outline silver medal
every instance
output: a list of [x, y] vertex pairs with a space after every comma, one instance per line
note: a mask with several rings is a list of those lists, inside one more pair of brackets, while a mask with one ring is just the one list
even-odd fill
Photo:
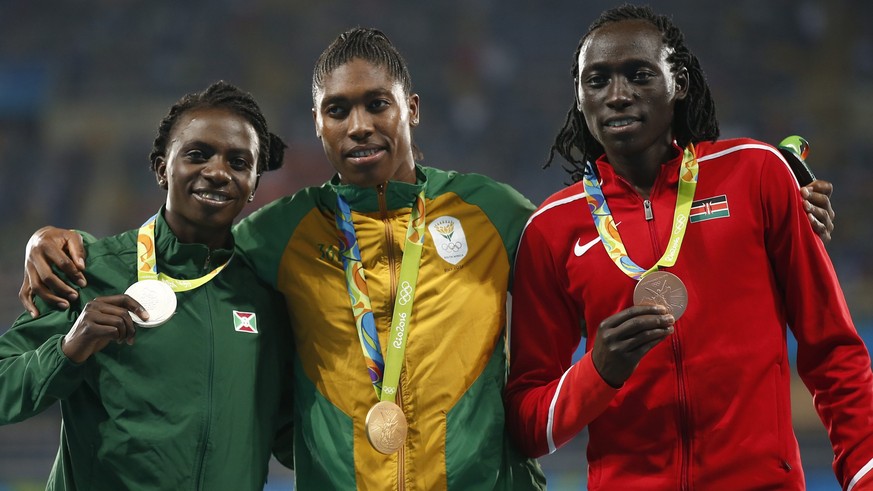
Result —
[[149, 314], [149, 318], [146, 322], [131, 312], [130, 314], [133, 321], [140, 327], [150, 328], [159, 326], [167, 321], [174, 315], [177, 305], [176, 294], [168, 284], [158, 280], [149, 279], [136, 282], [127, 289], [125, 293], [141, 304]]

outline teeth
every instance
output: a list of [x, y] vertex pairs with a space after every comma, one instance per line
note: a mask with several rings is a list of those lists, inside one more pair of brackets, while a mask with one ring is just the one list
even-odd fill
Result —
[[355, 158], [366, 157], [374, 155], [374, 154], [378, 151], [374, 149], [370, 149], [368, 150], [364, 150], [351, 152], [351, 156]]
[[612, 127], [621, 127], [626, 126], [634, 122], [634, 120], [629, 118], [628, 119], [624, 119], [611, 121], [607, 123], [607, 126]]
[[198, 193], [199, 196], [205, 199], [222, 202], [227, 200], [229, 199], [225, 196], [213, 193], [206, 192], [205, 192]]

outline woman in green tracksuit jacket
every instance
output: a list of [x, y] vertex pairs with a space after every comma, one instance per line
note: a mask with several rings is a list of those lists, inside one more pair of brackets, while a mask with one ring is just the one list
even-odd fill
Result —
[[[279, 407], [290, 391], [287, 317], [282, 299], [268, 286], [260, 282], [240, 254], [234, 254], [231, 223], [252, 196], [261, 172], [281, 166], [284, 144], [270, 132], [252, 97], [221, 81], [205, 91], [181, 99], [162, 123], [151, 160], [160, 185], [168, 190], [167, 203], [153, 219], [153, 233], [146, 227], [87, 243], [86, 285], [67, 311], [41, 306], [46, 313], [38, 318], [22, 315], [0, 341], [0, 425], [21, 421], [60, 401], [63, 418], [60, 447], [46, 489], [81, 490], [160, 489], [167, 490], [262, 490], [276, 436], [284, 428], [290, 409]], [[121, 293], [138, 280], [138, 241], [147, 244], [151, 234], [157, 273], [181, 280], [174, 289], [179, 307], [167, 323], [153, 328], [135, 327], [127, 310], [138, 311], [140, 304]], [[276, 454], [287, 463], [287, 451]]]

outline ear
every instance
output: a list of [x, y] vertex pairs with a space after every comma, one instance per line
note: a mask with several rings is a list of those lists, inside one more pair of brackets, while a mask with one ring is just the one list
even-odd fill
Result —
[[407, 100], [410, 112], [409, 116], [410, 126], [414, 127], [419, 124], [420, 116], [420, 99], [418, 94], [410, 94]]
[[579, 84], [578, 75], [574, 77], [574, 83], [573, 90], [575, 103], [577, 111], [581, 113], [582, 109], [581, 99], [579, 95]]
[[690, 81], [688, 72], [687, 68], [683, 67], [674, 75], [675, 91], [675, 100], [683, 100], [687, 95], [689, 89]]
[[164, 157], [156, 157], [154, 161], [154, 166], [156, 178], [158, 184], [162, 189], [167, 190], [168, 186], [167, 165]]
[[313, 121], [315, 128], [316, 132], [316, 136], [320, 139], [321, 138], [321, 134], [320, 129], [318, 122], [318, 117], [315, 106], [311, 109]]

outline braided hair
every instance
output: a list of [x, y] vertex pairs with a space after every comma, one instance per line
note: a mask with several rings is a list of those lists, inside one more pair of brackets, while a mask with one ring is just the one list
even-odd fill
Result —
[[[355, 27], [340, 34], [321, 54], [316, 62], [313, 72], [312, 81], [312, 97], [315, 104], [318, 91], [324, 88], [324, 80], [336, 69], [357, 58], [386, 69], [392, 80], [401, 84], [405, 96], [409, 96], [412, 91], [411, 77], [406, 62], [397, 49], [383, 32], [374, 28]], [[415, 160], [423, 160], [423, 154], [413, 141], [412, 147]]]
[[[686, 45], [682, 31], [666, 16], [654, 13], [649, 6], [624, 5], [603, 12], [592, 24], [576, 48], [571, 73], [574, 79], [578, 81], [579, 71], [578, 58], [583, 45], [595, 30], [607, 24], [630, 20], [643, 20], [652, 24], [662, 35], [662, 41], [669, 50], [667, 60], [674, 74], [683, 67], [688, 71], [689, 85], [686, 97], [676, 102], [673, 123], [673, 135], [680, 147], [703, 141], [713, 141], [719, 137], [719, 127], [712, 95], [698, 60]], [[551, 147], [546, 167], [550, 165], [557, 151], [571, 166], [565, 168], [574, 182], [580, 181], [584, 174], [586, 161], [594, 161], [604, 153], [604, 148], [594, 137], [585, 123], [584, 114], [576, 107], [575, 99], [569, 111], [564, 124]]]
[[202, 91], [185, 95], [174, 104], [161, 122], [149, 158], [152, 171], [156, 171], [158, 159], [165, 158], [171, 131], [181, 115], [190, 110], [201, 108], [226, 108], [245, 118], [253, 127], [258, 137], [259, 150], [258, 154], [257, 173], [259, 175], [266, 171], [279, 169], [283, 163], [284, 151], [287, 146], [277, 135], [269, 132], [266, 120], [254, 98], [248, 93], [227, 82], [217, 81]]

